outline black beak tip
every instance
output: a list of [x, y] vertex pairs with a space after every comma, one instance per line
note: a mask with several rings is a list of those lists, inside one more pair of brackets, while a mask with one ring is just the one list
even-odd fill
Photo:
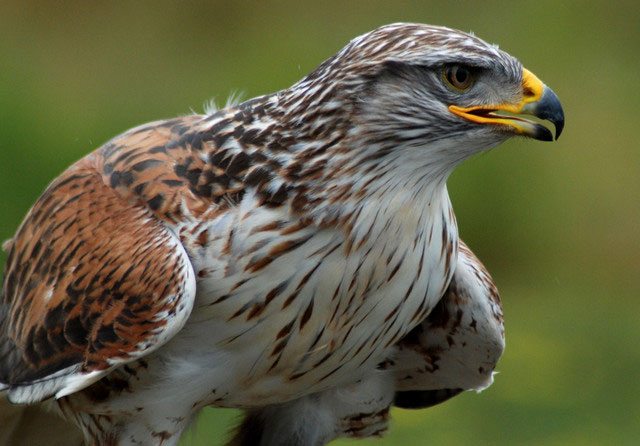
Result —
[[[534, 134], [531, 136], [535, 139], [541, 141], [550, 141], [548, 142], [554, 141], [554, 137], [552, 133], [549, 129], [542, 125], [537, 124], [539, 125], [536, 125]], [[557, 135], [556, 138], [557, 140]]]
[[[542, 119], [547, 120], [554, 124], [555, 130], [555, 139], [557, 140], [560, 136], [563, 130], [565, 121], [563, 109], [558, 97], [550, 88], [546, 87], [536, 110], [536, 116]], [[553, 138], [547, 140], [553, 141]]]
[[560, 136], [563, 130], [564, 126], [564, 115], [565, 114], [561, 113], [557, 120], [551, 120], [555, 127], [556, 131], [555, 139], [557, 140]]

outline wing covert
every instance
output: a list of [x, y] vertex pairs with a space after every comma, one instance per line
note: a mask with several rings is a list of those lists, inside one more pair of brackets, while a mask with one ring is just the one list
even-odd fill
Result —
[[456, 269], [452, 280], [444, 296], [425, 321], [412, 330], [398, 345], [399, 351], [394, 361], [397, 383], [395, 405], [407, 408], [422, 408], [441, 403], [465, 390], [482, 390], [493, 383], [493, 372], [504, 348], [504, 332], [502, 308], [497, 288], [484, 266], [461, 240], [459, 247]]
[[33, 402], [55, 395], [60, 397], [91, 384], [116, 366], [147, 354], [163, 344], [181, 329], [191, 311], [195, 294], [195, 276], [187, 254], [175, 235], [139, 203], [128, 201], [107, 185], [95, 167], [95, 155], [90, 155], [77, 163], [52, 183], [28, 214], [10, 245], [0, 307], [0, 381], [9, 387], [9, 398], [14, 402]]

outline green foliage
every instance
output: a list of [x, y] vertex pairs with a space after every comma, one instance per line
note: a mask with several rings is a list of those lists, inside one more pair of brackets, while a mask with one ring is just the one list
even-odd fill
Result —
[[[576, 1], [498, 2], [411, 2], [407, 1], [243, 2], [204, 1], [176, 2], [27, 2], [4, 0], [0, 12], [0, 240], [11, 236], [29, 207], [50, 180], [71, 163], [116, 134], [141, 122], [202, 110], [202, 104], [213, 97], [222, 105], [230, 92], [245, 91], [245, 98], [287, 87], [355, 36], [379, 25], [396, 21], [420, 21], [470, 30], [519, 57], [523, 63], [556, 91], [564, 105], [568, 124], [561, 139], [554, 145], [519, 139], [465, 164], [451, 179], [450, 186], [462, 236], [486, 263], [502, 291], [507, 321], [507, 348], [494, 386], [479, 395], [467, 393], [439, 407], [423, 411], [395, 411], [391, 432], [382, 442], [368, 441], [357, 444], [478, 444], [571, 445], [634, 444], [640, 437], [640, 335], [639, 236], [640, 148], [637, 142], [640, 58], [640, 8], [636, 2]], [[220, 444], [237, 415], [234, 410], [208, 409], [182, 445]]]

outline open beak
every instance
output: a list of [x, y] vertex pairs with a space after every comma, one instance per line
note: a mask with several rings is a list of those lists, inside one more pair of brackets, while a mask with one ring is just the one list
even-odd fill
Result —
[[[523, 69], [522, 89], [523, 93], [522, 100], [516, 104], [485, 105], [468, 107], [461, 107], [454, 105], [449, 105], [449, 110], [453, 113], [470, 121], [480, 124], [489, 124], [506, 126], [517, 134], [545, 141], [553, 141], [554, 137], [549, 129], [537, 122], [523, 118], [522, 115], [530, 115], [540, 119], [550, 121], [555, 126], [555, 140], [559, 137], [562, 132], [564, 124], [564, 113], [558, 97], [550, 88], [545, 85], [530, 71]], [[499, 114], [503, 112], [508, 114]]]

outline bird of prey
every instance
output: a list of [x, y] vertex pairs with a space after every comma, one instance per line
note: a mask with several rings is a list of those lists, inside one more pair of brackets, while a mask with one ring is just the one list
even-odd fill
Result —
[[451, 29], [419, 24], [392, 24], [357, 37], [292, 87], [207, 114], [186, 116], [139, 126], [115, 138], [74, 164], [49, 185], [5, 247], [8, 251], [0, 313], [0, 383], [11, 402], [29, 404], [51, 399], [63, 415], [81, 428], [88, 444], [177, 444], [181, 433], [204, 406], [244, 408], [246, 415], [232, 445], [321, 445], [337, 437], [378, 435], [386, 428], [389, 406], [428, 407], [465, 390], [487, 387], [504, 344], [501, 306], [492, 278], [459, 237], [445, 182], [458, 163], [515, 135], [553, 141], [553, 134], [539, 120], [550, 120], [559, 136], [565, 119], [557, 96], [515, 58], [474, 36]]

